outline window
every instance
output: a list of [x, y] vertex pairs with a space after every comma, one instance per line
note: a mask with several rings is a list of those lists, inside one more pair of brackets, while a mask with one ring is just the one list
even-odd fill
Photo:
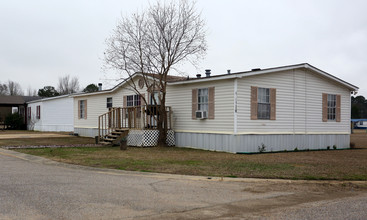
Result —
[[325, 122], [331, 121], [340, 122], [341, 120], [341, 95], [336, 94], [332, 94], [322, 93], [322, 121]]
[[276, 120], [276, 89], [274, 88], [264, 88], [253, 86], [251, 86], [251, 93], [250, 100], [251, 102], [250, 113], [251, 120], [256, 120], [260, 119], [264, 120]]
[[204, 88], [202, 89], [198, 89], [198, 110], [203, 111], [208, 111], [208, 103], [209, 99], [208, 88]]
[[87, 117], [87, 100], [79, 100], [79, 119], [86, 119]]
[[112, 97], [108, 97], [107, 100], [107, 108], [112, 108], [113, 104], [112, 103]]
[[126, 101], [127, 107], [140, 106], [141, 104], [140, 95], [130, 95], [128, 96], [127, 97], [127, 103]]
[[328, 94], [327, 97], [327, 120], [336, 120], [336, 95]]
[[[192, 119], [197, 120], [195, 119], [201, 118], [205, 118], [205, 117], [197, 117], [197, 112], [200, 111], [206, 111], [207, 120], [208, 119], [215, 119], [215, 87], [207, 87], [209, 88], [204, 88], [198, 89], [196, 88], [192, 89]], [[201, 115], [205, 116], [205, 113]]]
[[36, 118], [39, 119], [40, 119], [40, 113], [41, 115], [40, 110], [40, 105], [39, 105], [37, 106], [36, 107]]
[[27, 107], [27, 118], [30, 119], [31, 119], [31, 107]]
[[258, 119], [270, 119], [270, 92], [269, 88], [258, 88], [258, 96], [257, 100], [258, 104], [258, 109], [257, 116], [258, 114]]

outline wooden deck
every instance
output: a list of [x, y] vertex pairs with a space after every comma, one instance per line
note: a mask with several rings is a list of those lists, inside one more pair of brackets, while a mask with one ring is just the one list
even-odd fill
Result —
[[[157, 110], [157, 106], [145, 105], [146, 106], [132, 107], [121, 107], [113, 108], [108, 112], [98, 117], [98, 136], [100, 141], [108, 141], [113, 137], [117, 135], [113, 134], [118, 130], [136, 129], [140, 130], [149, 129], [157, 129], [157, 123], [159, 115]], [[167, 124], [167, 130], [172, 129], [172, 114], [171, 107], [166, 106]]]

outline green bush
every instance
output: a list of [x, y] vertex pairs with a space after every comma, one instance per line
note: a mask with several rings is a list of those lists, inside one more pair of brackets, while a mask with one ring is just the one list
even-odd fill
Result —
[[20, 114], [16, 113], [8, 115], [5, 119], [5, 124], [7, 127], [7, 129], [15, 130], [24, 129], [24, 119]]

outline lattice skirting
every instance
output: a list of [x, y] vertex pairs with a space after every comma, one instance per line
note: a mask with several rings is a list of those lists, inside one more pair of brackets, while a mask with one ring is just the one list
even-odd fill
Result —
[[[156, 146], [158, 142], [159, 132], [158, 130], [130, 130], [128, 136], [127, 140], [127, 144], [128, 146], [149, 147]], [[174, 146], [175, 144], [175, 140], [174, 131], [172, 130], [168, 130], [167, 133], [167, 138], [166, 142], [168, 146]]]

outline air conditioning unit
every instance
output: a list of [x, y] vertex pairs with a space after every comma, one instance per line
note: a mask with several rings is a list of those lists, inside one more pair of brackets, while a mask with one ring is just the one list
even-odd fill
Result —
[[207, 117], [207, 111], [196, 111], [196, 118], [199, 119], [206, 119]]

